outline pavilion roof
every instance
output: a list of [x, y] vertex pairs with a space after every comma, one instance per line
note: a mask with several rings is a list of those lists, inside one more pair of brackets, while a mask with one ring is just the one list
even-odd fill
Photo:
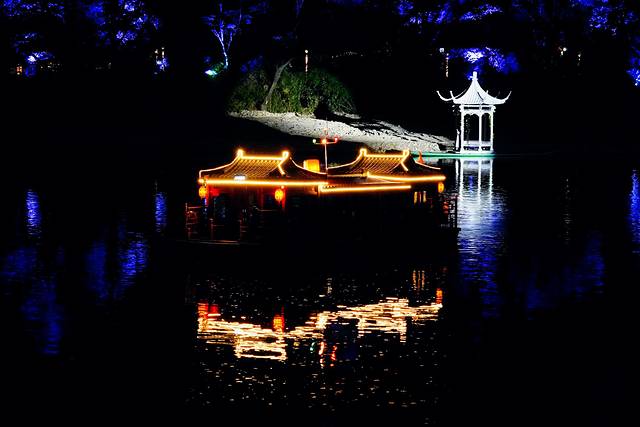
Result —
[[200, 171], [199, 175], [201, 179], [210, 180], [235, 182], [240, 183], [244, 181], [272, 181], [276, 180], [279, 182], [295, 181], [299, 182], [308, 181], [310, 186], [321, 182], [326, 182], [326, 174], [319, 172], [310, 171], [301, 167], [294, 162], [287, 151], [282, 152], [281, 156], [267, 155], [248, 155], [242, 150], [238, 150], [235, 158], [229, 164], [214, 168]]
[[441, 173], [440, 168], [420, 164], [415, 162], [408, 150], [397, 153], [373, 154], [368, 153], [368, 149], [360, 149], [359, 155], [353, 162], [340, 166], [329, 168], [329, 172], [328, 177], [330, 181], [337, 178], [342, 179], [349, 177], [365, 177], [390, 181], [445, 181], [445, 176]]
[[511, 94], [504, 98], [499, 98], [492, 96], [480, 86], [477, 76], [477, 72], [474, 71], [472, 77], [471, 83], [468, 89], [460, 95], [456, 96], [450, 91], [450, 97], [448, 98], [443, 97], [438, 91], [437, 93], [443, 101], [451, 101], [455, 104], [466, 105], [497, 105], [504, 104]]

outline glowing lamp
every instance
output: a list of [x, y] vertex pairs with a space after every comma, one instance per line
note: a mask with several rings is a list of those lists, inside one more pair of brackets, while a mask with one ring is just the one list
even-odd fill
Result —
[[443, 182], [439, 182], [437, 187], [438, 193], [443, 193], [445, 189], [445, 186]]
[[280, 188], [279, 188], [275, 190], [274, 197], [277, 202], [280, 203], [284, 200], [285, 194], [285, 193], [284, 189]]
[[321, 141], [322, 144], [326, 144], [328, 143], [328, 139], [327, 138], [323, 138]]
[[207, 194], [207, 186], [203, 185], [199, 187], [199, 189], [198, 193], [200, 198], [202, 199], [206, 198]]
[[303, 168], [310, 171], [316, 172], [320, 172], [320, 161], [317, 159], [308, 159], [303, 161]]

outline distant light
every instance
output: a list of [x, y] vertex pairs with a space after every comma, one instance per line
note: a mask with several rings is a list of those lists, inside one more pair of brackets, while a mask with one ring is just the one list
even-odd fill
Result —
[[37, 60], [34, 55], [31, 55], [27, 57], [27, 62], [28, 62], [32, 64], [36, 63], [37, 61]]
[[199, 192], [198, 193], [200, 198], [202, 199], [206, 198], [207, 194], [207, 187], [204, 185], [203, 185], [199, 188]]
[[443, 193], [445, 189], [445, 186], [443, 182], [439, 182], [438, 185], [438, 189], [437, 187], [438, 193]]
[[442, 53], [446, 52], [445, 51], [445, 49], [443, 48], [439, 48], [439, 52]]
[[245, 181], [246, 179], [246, 175], [235, 175], [234, 178], [235, 181]]
[[215, 77], [218, 73], [212, 69], [208, 69], [210, 70], [206, 70], [205, 73], [206, 75], [211, 77]]

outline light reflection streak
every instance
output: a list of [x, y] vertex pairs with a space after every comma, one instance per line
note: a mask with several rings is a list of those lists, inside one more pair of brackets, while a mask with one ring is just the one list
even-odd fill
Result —
[[460, 159], [456, 160], [456, 180], [458, 188], [458, 217], [460, 250], [463, 260], [461, 267], [463, 279], [467, 282], [478, 283], [483, 305], [483, 314], [493, 317], [497, 315], [499, 298], [498, 290], [496, 285], [497, 261], [504, 243], [504, 219], [506, 212], [506, 207], [503, 192], [498, 189], [494, 188], [493, 165], [493, 159]]
[[39, 238], [41, 235], [41, 223], [42, 219], [41, 214], [39, 197], [37, 193], [32, 190], [28, 190], [26, 196], [26, 221], [27, 233], [30, 237], [35, 238]]
[[133, 284], [138, 276], [146, 270], [148, 259], [148, 244], [147, 240], [142, 233], [127, 233], [122, 246], [119, 251], [119, 260], [120, 274], [117, 288], [114, 295], [116, 299], [120, 299], [124, 295], [124, 291]]
[[162, 233], [166, 229], [167, 223], [167, 208], [166, 193], [162, 192], [157, 192], [155, 196], [155, 207], [154, 211], [155, 225], [155, 231], [158, 233]]
[[631, 178], [632, 180], [632, 185], [629, 197], [630, 208], [629, 217], [629, 223], [633, 242], [635, 246], [634, 250], [634, 254], [640, 254], [640, 178], [638, 170], [633, 170]]
[[[436, 320], [439, 311], [442, 306], [441, 302], [411, 307], [407, 298], [387, 298], [377, 303], [352, 307], [340, 306], [334, 311], [325, 311], [311, 315], [305, 324], [287, 331], [284, 327], [284, 316], [278, 313], [274, 319], [274, 326], [280, 322], [275, 320], [281, 316], [282, 328], [270, 329], [254, 324], [223, 320], [216, 306], [204, 302], [198, 303], [198, 336], [208, 344], [233, 346], [235, 356], [239, 358], [261, 358], [283, 362], [287, 360], [287, 343], [291, 341], [295, 343], [305, 340], [319, 341], [319, 349], [317, 356], [324, 367], [323, 360], [327, 346], [325, 338], [325, 330], [331, 325], [356, 324], [357, 339], [374, 332], [381, 332], [398, 336], [401, 343], [407, 342], [407, 323], [410, 318], [411, 323]], [[337, 357], [337, 346], [332, 344], [329, 356], [333, 362]]]

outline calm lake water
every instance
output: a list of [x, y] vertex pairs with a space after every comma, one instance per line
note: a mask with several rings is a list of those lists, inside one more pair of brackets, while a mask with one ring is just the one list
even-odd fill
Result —
[[[416, 256], [372, 262], [366, 246], [349, 258], [329, 263], [320, 258], [293, 265], [287, 258], [257, 269], [248, 258], [207, 256], [193, 257], [167, 244], [179, 231], [183, 202], [196, 191], [191, 175], [178, 182], [123, 170], [119, 178], [87, 180], [26, 179], [6, 182], [0, 217], [0, 303], [3, 361], [0, 368], [5, 408], [26, 407], [68, 412], [87, 407], [112, 413], [133, 409], [157, 415], [176, 410], [214, 421], [259, 419], [262, 424], [333, 425], [406, 423], [420, 425], [521, 425], [525, 424], [612, 425], [623, 420], [630, 406], [631, 370], [636, 361], [633, 290], [637, 286], [640, 258], [640, 161], [618, 158], [600, 162], [592, 158], [540, 157], [532, 159], [440, 160], [448, 175], [447, 191], [459, 193], [459, 250], [442, 254], [424, 249], [438, 244], [417, 230], [403, 242]], [[390, 256], [400, 248], [388, 247]]]

